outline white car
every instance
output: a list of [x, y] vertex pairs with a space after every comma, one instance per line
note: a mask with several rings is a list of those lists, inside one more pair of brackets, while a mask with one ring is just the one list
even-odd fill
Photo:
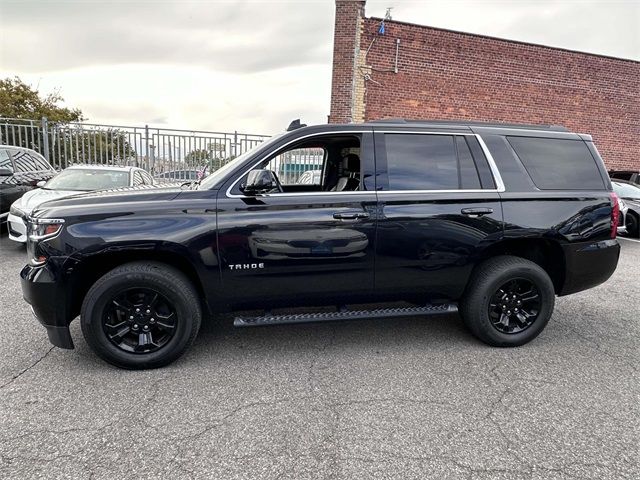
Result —
[[153, 185], [154, 181], [150, 174], [141, 168], [97, 165], [75, 165], [67, 168], [47, 182], [40, 182], [36, 185], [40, 188], [29, 191], [13, 203], [8, 216], [9, 238], [15, 242], [25, 243], [27, 238], [26, 225], [25, 219], [33, 210], [44, 202], [85, 192], [142, 185]]

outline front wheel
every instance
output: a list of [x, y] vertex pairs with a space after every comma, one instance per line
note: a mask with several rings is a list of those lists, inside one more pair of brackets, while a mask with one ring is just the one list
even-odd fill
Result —
[[81, 310], [81, 324], [84, 337], [96, 354], [108, 362], [121, 368], [136, 369], [156, 368], [169, 364], [183, 354], [194, 341], [200, 326], [202, 314], [198, 295], [190, 281], [179, 271], [169, 266], [154, 262], [136, 262], [119, 266], [105, 275], [92, 286], [84, 299]]
[[485, 261], [476, 268], [470, 280], [461, 303], [460, 312], [464, 322], [471, 332], [478, 338], [489, 345], [501, 347], [513, 347], [523, 345], [538, 336], [547, 324], [553, 311], [555, 302], [555, 293], [553, 284], [547, 273], [538, 265], [523, 258], [511, 256], [498, 256]]

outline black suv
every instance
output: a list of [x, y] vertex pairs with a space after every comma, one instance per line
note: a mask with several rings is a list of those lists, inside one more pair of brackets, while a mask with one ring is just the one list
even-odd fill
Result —
[[[562, 127], [441, 122], [388, 121], [294, 128], [259, 145], [197, 183], [180, 187], [86, 194], [46, 203], [29, 219], [28, 263], [21, 272], [23, 293], [55, 346], [73, 348], [68, 325], [80, 313], [84, 338], [101, 358], [123, 368], [150, 368], [164, 365], [178, 358], [193, 342], [204, 314], [236, 311], [235, 326], [437, 314], [458, 311], [472, 334], [492, 346], [508, 347], [526, 344], [542, 331], [553, 312], [555, 297], [587, 289], [608, 280], [616, 268], [620, 251], [616, 236], [618, 204], [602, 160], [588, 135], [571, 133]], [[290, 172], [321, 169], [316, 183], [298, 183]], [[277, 313], [277, 308], [306, 307], [303, 313]], [[313, 158], [302, 166], [301, 159]]]
[[31, 149], [20, 147], [0, 145], [0, 225], [5, 223], [9, 214], [10, 206], [26, 192], [35, 188], [40, 182], [44, 183], [53, 177], [57, 173], [43, 156]]

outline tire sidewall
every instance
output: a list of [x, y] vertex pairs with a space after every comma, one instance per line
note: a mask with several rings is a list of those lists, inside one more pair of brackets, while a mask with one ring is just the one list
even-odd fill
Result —
[[[187, 301], [184, 294], [178, 286], [172, 285], [159, 272], [151, 271], [146, 273], [126, 272], [110, 277], [104, 282], [94, 285], [83, 302], [81, 320], [83, 331], [86, 339], [100, 357], [117, 366], [127, 368], [152, 368], [169, 363], [180, 355], [188, 345], [192, 336], [194, 319], [198, 314], [197, 309]], [[112, 343], [103, 329], [102, 321], [105, 309], [108, 303], [119, 294], [131, 288], [147, 288], [155, 290], [167, 299], [175, 309], [177, 314], [176, 331], [168, 343], [155, 352], [145, 353], [135, 353], [124, 351]]]

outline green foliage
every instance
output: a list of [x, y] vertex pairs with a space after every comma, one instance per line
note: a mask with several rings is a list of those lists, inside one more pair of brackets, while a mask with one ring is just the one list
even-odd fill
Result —
[[22, 81], [19, 77], [0, 79], [0, 117], [23, 119], [39, 119], [45, 116], [51, 122], [57, 122], [64, 123], [84, 120], [80, 109], [71, 109], [57, 105], [64, 100], [58, 91], [42, 97], [38, 91]]

